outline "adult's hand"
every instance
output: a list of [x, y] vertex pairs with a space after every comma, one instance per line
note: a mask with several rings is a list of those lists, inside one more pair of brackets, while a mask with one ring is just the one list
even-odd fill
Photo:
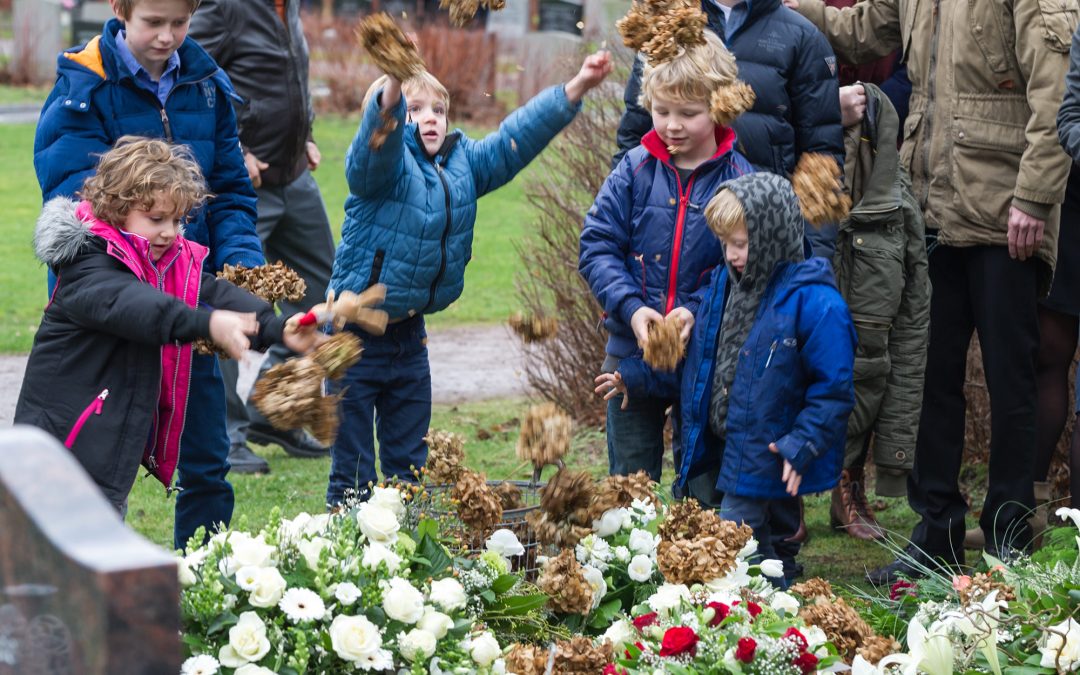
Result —
[[797, 10], [799, 6], [799, 0], [783, 0], [783, 4], [790, 9]]
[[261, 171], [269, 168], [269, 164], [258, 159], [255, 155], [250, 152], [244, 152], [244, 160], [251, 182], [255, 188], [261, 187]]
[[842, 126], [846, 128], [861, 122], [865, 113], [867, 105], [867, 99], [865, 94], [865, 90], [862, 84], [858, 83], [839, 88], [839, 97], [842, 116]]
[[1045, 225], [1045, 221], [1036, 218], [1018, 209], [1014, 206], [1010, 206], [1008, 225], [1008, 247], [1010, 257], [1023, 261], [1033, 256], [1042, 243]]
[[311, 141], [306, 141], [306, 153], [308, 164], [308, 169], [311, 171], [315, 171], [321, 163], [321, 153], [317, 145]]

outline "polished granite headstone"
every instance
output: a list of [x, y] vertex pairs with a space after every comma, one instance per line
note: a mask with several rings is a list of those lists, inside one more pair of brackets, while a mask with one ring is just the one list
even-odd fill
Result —
[[128, 529], [67, 450], [52, 437], [35, 428], [22, 426], [0, 431], [0, 674], [53, 675], [155, 674], [178, 673], [181, 660], [177, 571], [173, 556]]

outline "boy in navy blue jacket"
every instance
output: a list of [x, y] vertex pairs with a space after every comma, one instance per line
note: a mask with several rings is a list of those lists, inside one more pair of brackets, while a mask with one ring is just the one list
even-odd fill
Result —
[[[730, 128], [714, 124], [710, 114], [710, 99], [715, 90], [735, 84], [737, 72], [734, 59], [713, 34], [705, 32], [705, 44], [687, 49], [670, 61], [646, 68], [641, 103], [652, 112], [654, 129], [644, 136], [640, 145], [627, 153], [608, 177], [586, 217], [580, 240], [579, 268], [605, 312], [605, 326], [609, 334], [602, 372], [614, 372], [622, 359], [640, 355], [650, 324], [675, 316], [683, 321], [683, 340], [688, 339], [700, 297], [693, 296], [723, 257], [721, 245], [708, 231], [702, 210], [721, 183], [754, 170], [734, 148], [737, 139]], [[659, 482], [664, 448], [663, 427], [674, 396], [609, 400], [607, 414], [609, 473], [624, 476], [643, 469]]]
[[[185, 227], [187, 238], [210, 248], [206, 271], [220, 270], [224, 264], [262, 265], [265, 261], [255, 228], [256, 198], [243, 161], [232, 103], [236, 96], [227, 78], [207, 52], [187, 36], [189, 21], [200, 0], [110, 0], [115, 17], [105, 24], [101, 35], [58, 56], [57, 81], [42, 110], [35, 137], [34, 164], [45, 201], [58, 196], [73, 197], [95, 166], [98, 158], [124, 134], [158, 138], [187, 146], [203, 173], [214, 198], [191, 216]], [[184, 426], [173, 544], [181, 548], [200, 525], [209, 528], [231, 520], [234, 496], [226, 477], [229, 443], [226, 431], [224, 390], [216, 357], [197, 355], [193, 357], [188, 417], [195, 422]]]
[[681, 389], [681, 436], [684, 452], [676, 481], [683, 485], [695, 476], [719, 472], [715, 488], [722, 493], [721, 517], [750, 525], [759, 543], [759, 556], [783, 560], [786, 576], [794, 570], [796, 549], [775, 550], [770, 533], [770, 501], [832, 489], [839, 479], [848, 416], [854, 404], [852, 377], [855, 335], [848, 310], [836, 287], [831, 264], [823, 258], [808, 258], [798, 201], [787, 179], [761, 172], [725, 183], [704, 211], [710, 228], [725, 245], [726, 267], [715, 271], [697, 312], [686, 361], [677, 375], [661, 375], [648, 368], [640, 359], [623, 359], [618, 372], [597, 377], [597, 391], [607, 399], [673, 396]]

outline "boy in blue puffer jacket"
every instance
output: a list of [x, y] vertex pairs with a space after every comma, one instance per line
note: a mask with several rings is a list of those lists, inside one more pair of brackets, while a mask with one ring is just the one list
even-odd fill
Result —
[[[754, 170], [734, 148], [737, 139], [730, 128], [715, 124], [710, 114], [712, 93], [735, 84], [737, 72], [734, 58], [713, 34], [705, 32], [703, 45], [688, 48], [671, 60], [645, 69], [642, 103], [653, 115], [654, 129], [643, 137], [641, 145], [627, 153], [608, 177], [586, 217], [580, 240], [579, 269], [605, 312], [605, 326], [609, 334], [602, 372], [614, 372], [622, 359], [640, 355], [651, 323], [677, 316], [683, 323], [683, 340], [689, 336], [700, 297], [694, 293], [703, 287], [710, 269], [721, 263], [723, 252], [719, 241], [708, 232], [702, 208], [721, 183]], [[607, 439], [610, 474], [627, 475], [643, 469], [659, 482], [664, 448], [664, 425], [674, 396], [609, 400], [607, 411]]]
[[[412, 469], [424, 465], [427, 449], [423, 439], [429, 428], [432, 398], [424, 315], [444, 309], [460, 296], [471, 248], [478, 198], [510, 181], [575, 117], [585, 93], [600, 83], [612, 70], [610, 55], [601, 51], [586, 58], [577, 75], [564, 85], [549, 87], [505, 119], [498, 130], [480, 141], [468, 138], [458, 129], [447, 135], [448, 90], [427, 72], [402, 83], [387, 74], [373, 84], [365, 98], [363, 118], [346, 156], [346, 175], [351, 193], [345, 203], [346, 217], [330, 283], [332, 290], [359, 292], [378, 282], [387, 285], [385, 308], [391, 320], [384, 335], [371, 335], [353, 324], [346, 327], [364, 340], [364, 356], [342, 379], [341, 426], [333, 448], [326, 504], [340, 504], [349, 493], [366, 500], [369, 484], [376, 481], [374, 439], [376, 411], [382, 477], [412, 479]], [[373, 150], [371, 138], [388, 117], [397, 123], [381, 145]]]
[[839, 482], [847, 420], [854, 403], [852, 373], [856, 338], [848, 310], [836, 287], [831, 264], [823, 258], [808, 258], [798, 200], [786, 178], [759, 172], [725, 183], [704, 210], [710, 228], [725, 245], [726, 267], [715, 271], [698, 310], [687, 356], [679, 374], [657, 374], [638, 359], [623, 359], [618, 372], [599, 376], [597, 391], [610, 400], [621, 394], [626, 398], [673, 396], [681, 389], [681, 436], [684, 452], [677, 479], [682, 484], [698, 475], [719, 473], [715, 488], [722, 493], [721, 517], [752, 526], [762, 558], [781, 558], [787, 576], [795, 569], [796, 549], [775, 550], [770, 533], [770, 501], [828, 490]]

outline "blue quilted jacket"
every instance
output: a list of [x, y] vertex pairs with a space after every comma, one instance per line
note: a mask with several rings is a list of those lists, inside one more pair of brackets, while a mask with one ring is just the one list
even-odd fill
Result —
[[361, 291], [378, 281], [388, 286], [384, 308], [393, 319], [442, 310], [456, 300], [463, 290], [465, 265], [470, 261], [477, 199], [511, 181], [573, 118], [580, 107], [569, 104], [562, 85], [547, 88], [504, 120], [499, 129], [481, 140], [468, 139], [459, 129], [449, 134], [440, 152], [429, 158], [419, 139], [416, 124], [405, 124], [405, 96], [391, 111], [398, 124], [377, 152], [369, 148], [369, 138], [380, 124], [381, 91], [372, 97], [346, 156], [346, 176], [351, 192], [345, 203], [346, 217], [330, 284], [335, 291]]
[[721, 183], [754, 170], [734, 148], [735, 133], [721, 126], [716, 133], [718, 151], [713, 157], [697, 167], [683, 186], [666, 147], [654, 130], [646, 133], [641, 145], [627, 153], [606, 180], [586, 216], [579, 246], [579, 268], [605, 313], [605, 326], [609, 335], [607, 353], [622, 359], [639, 351], [629, 322], [635, 311], [646, 305], [665, 315], [678, 305], [695, 313], [710, 270], [723, 261], [722, 246], [706, 225], [703, 210]]
[[119, 137], [129, 134], [161, 138], [188, 146], [203, 172], [214, 198], [190, 217], [184, 236], [210, 248], [213, 269], [220, 269], [225, 264], [261, 265], [265, 261], [255, 228], [256, 197], [244, 164], [232, 102], [237, 97], [226, 75], [199, 45], [189, 38], [179, 46], [180, 75], [163, 108], [156, 96], [139, 86], [117, 53], [115, 42], [122, 24], [114, 18], [105, 23], [102, 35], [57, 57], [57, 81], [41, 112], [34, 141], [34, 164], [45, 202], [57, 196], [73, 197], [95, 168], [99, 155], [110, 149]]

